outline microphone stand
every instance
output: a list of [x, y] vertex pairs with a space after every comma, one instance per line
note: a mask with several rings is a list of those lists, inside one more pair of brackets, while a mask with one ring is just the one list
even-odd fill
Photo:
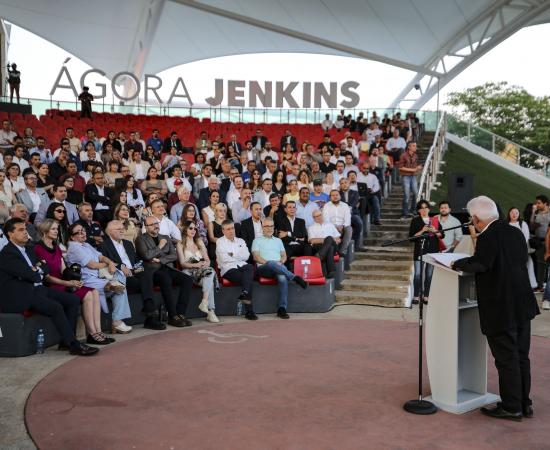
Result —
[[[408, 242], [414, 242], [419, 241], [420, 245], [420, 278], [419, 313], [419, 328], [418, 351], [418, 398], [406, 402], [403, 407], [407, 412], [415, 414], [424, 415], [433, 414], [437, 412], [437, 407], [432, 403], [423, 399], [423, 367], [422, 363], [423, 347], [423, 308], [425, 303], [424, 298], [424, 267], [423, 252], [426, 240], [435, 235], [432, 233], [423, 233], [423, 234], [399, 240], [389, 241], [382, 244], [382, 248]], [[463, 227], [462, 223], [461, 225], [441, 230], [437, 232], [443, 232]]]

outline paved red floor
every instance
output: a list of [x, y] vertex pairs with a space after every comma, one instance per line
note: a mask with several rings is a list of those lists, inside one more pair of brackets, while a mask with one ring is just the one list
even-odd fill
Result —
[[[550, 341], [533, 337], [532, 354], [535, 418], [517, 423], [486, 418], [477, 411], [459, 416], [440, 412], [432, 416], [415, 416], [402, 411], [403, 402], [416, 396], [416, 325], [407, 323], [359, 320], [261, 320], [255, 323], [245, 322], [213, 327], [198, 327], [160, 333], [104, 349], [98, 357], [74, 359], [50, 374], [33, 391], [27, 403], [26, 418], [30, 434], [41, 449], [114, 450], [119, 449], [395, 449], [550, 449]], [[490, 367], [490, 388], [496, 390], [495, 371]], [[230, 333], [251, 335], [216, 337], [209, 332], [225, 335]]]

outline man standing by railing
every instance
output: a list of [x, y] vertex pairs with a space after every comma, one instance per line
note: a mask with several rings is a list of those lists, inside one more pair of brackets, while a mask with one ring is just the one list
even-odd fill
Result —
[[[407, 150], [401, 157], [399, 161], [399, 170], [402, 178], [402, 182], [404, 193], [402, 215], [401, 219], [406, 219], [412, 216], [412, 212], [418, 193], [418, 187], [416, 175], [422, 169], [422, 165], [418, 165], [417, 145], [414, 141], [407, 144]], [[412, 201], [413, 206], [410, 205]]]

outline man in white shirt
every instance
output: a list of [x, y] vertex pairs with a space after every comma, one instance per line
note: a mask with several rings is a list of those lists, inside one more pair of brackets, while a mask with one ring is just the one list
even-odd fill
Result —
[[323, 212], [317, 209], [312, 212], [312, 217], [313, 223], [308, 228], [308, 238], [314, 252], [321, 259], [324, 275], [328, 278], [334, 278], [335, 274], [334, 254], [341, 241], [340, 234], [336, 228], [332, 223], [325, 223], [323, 220]]
[[332, 190], [330, 193], [330, 202], [326, 203], [323, 208], [323, 222], [328, 223], [332, 223], [336, 228], [339, 233], [342, 240], [340, 245], [339, 252], [342, 256], [346, 255], [352, 236], [353, 231], [351, 225], [351, 212], [349, 207], [347, 204], [340, 201], [340, 194], [338, 190]]
[[236, 237], [234, 223], [230, 220], [225, 220], [222, 224], [223, 237], [219, 238], [216, 243], [216, 260], [222, 277], [233, 283], [241, 285], [243, 289], [239, 299], [245, 307], [245, 318], [249, 320], [257, 320], [258, 318], [253, 310], [252, 299], [252, 290], [254, 275], [254, 269], [253, 265], [248, 263], [250, 257], [250, 253], [244, 240]]
[[254, 196], [254, 200], [262, 205], [262, 209], [266, 207], [266, 206], [270, 204], [269, 200], [270, 196], [273, 192], [272, 191], [273, 183], [270, 178], [262, 180], [262, 190], [255, 193]]
[[368, 193], [367, 202], [368, 203], [371, 221], [376, 225], [380, 225], [380, 201], [381, 187], [377, 176], [368, 170], [370, 169], [369, 163], [365, 162], [362, 165], [362, 172], [357, 177], [357, 182], [366, 184]]
[[134, 178], [136, 182], [140, 182], [146, 178], [148, 170], [151, 166], [149, 162], [142, 160], [142, 151], [136, 150], [133, 154], [133, 161], [129, 165], [130, 172]]
[[240, 200], [234, 202], [231, 208], [232, 214], [233, 219], [235, 223], [240, 223], [251, 216], [249, 209], [252, 202], [252, 194], [250, 188], [242, 188], [241, 193]]
[[345, 164], [344, 161], [343, 161], [338, 160], [336, 164], [336, 168], [333, 172], [333, 177], [334, 183], [338, 184], [340, 179], [342, 178], [346, 178], [345, 168]]
[[36, 140], [36, 147], [29, 149], [29, 155], [32, 155], [36, 153], [40, 155], [41, 161], [43, 163], [50, 164], [54, 162], [54, 158], [52, 153], [50, 149], [45, 147], [45, 138], [40, 136]]
[[19, 165], [21, 174], [25, 169], [29, 168], [29, 164], [27, 160], [24, 159], [24, 146], [22, 145], [16, 145], [14, 149], [14, 154], [12, 159], [12, 163], [15, 163]]
[[72, 127], [69, 127], [65, 129], [65, 133], [66, 133], [65, 137], [69, 140], [71, 153], [75, 156], [79, 156], [81, 149], [81, 141], [77, 138], [74, 135], [74, 131]]
[[444, 236], [442, 239], [446, 247], [445, 252], [452, 253], [463, 237], [462, 228], [457, 228], [447, 231], [447, 229], [453, 228], [461, 225], [461, 222], [455, 217], [450, 214], [451, 212], [450, 204], [446, 200], [439, 202], [439, 211], [440, 213], [437, 217], [440, 224], [444, 232]]
[[370, 144], [374, 143], [376, 136], [381, 135], [382, 133], [376, 122], [372, 122], [366, 132], [367, 136], [367, 139]]
[[299, 192], [299, 199], [296, 203], [296, 217], [304, 220], [307, 228], [313, 224], [313, 220], [312, 213], [320, 208], [317, 203], [310, 201], [310, 191], [308, 187], [302, 187]]
[[166, 215], [166, 211], [162, 200], [156, 200], [152, 202], [151, 207], [152, 214], [159, 222], [159, 233], [163, 235], [169, 236], [172, 240], [176, 242], [181, 241], [181, 232], [177, 226]]
[[346, 139], [345, 147], [345, 151], [349, 152], [352, 154], [353, 158], [358, 159], [359, 155], [358, 146], [354, 143], [354, 139], [350, 136]]
[[239, 200], [241, 196], [241, 192], [244, 186], [244, 183], [242, 178], [239, 174], [233, 178], [233, 186], [227, 194], [226, 199], [227, 207], [231, 208], [234, 203]]
[[264, 174], [262, 176], [262, 180], [268, 179], [272, 179], [273, 174], [276, 170], [277, 168], [277, 164], [275, 161], [268, 159], [266, 162], [266, 170]]
[[354, 163], [353, 155], [349, 153], [347, 153], [344, 158], [344, 164], [345, 162], [343, 174], [346, 178], [350, 170], [353, 171], [357, 171], [357, 167]]
[[7, 120], [2, 120], [2, 129], [0, 129], [0, 149], [6, 150], [12, 148], [14, 144], [14, 140], [17, 135], [11, 128], [11, 123]]
[[322, 122], [321, 125], [324, 131], [328, 131], [329, 130], [333, 127], [333, 123], [331, 119], [330, 121], [330, 115], [326, 113], [325, 118]]
[[[182, 176], [182, 171], [180, 166], [173, 166], [171, 170], [172, 176], [166, 180], [167, 188], [170, 193], [174, 193], [180, 187], [185, 187], [191, 191], [192, 189], [191, 185], [187, 179]], [[198, 199], [198, 193], [196, 197]]]
[[270, 158], [274, 161], [278, 161], [278, 154], [272, 148], [272, 143], [269, 141], [267, 141], [263, 150], [261, 150], [259, 154], [261, 162], [264, 162], [267, 156], [272, 157]]

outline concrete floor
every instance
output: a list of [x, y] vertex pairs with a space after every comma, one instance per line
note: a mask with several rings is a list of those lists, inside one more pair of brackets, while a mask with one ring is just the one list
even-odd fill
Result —
[[[27, 433], [24, 421], [24, 410], [27, 397], [38, 382], [49, 373], [74, 357], [58, 351], [53, 346], [43, 354], [22, 358], [9, 358], [0, 359], [0, 400], [0, 449], [9, 450], [36, 449]], [[320, 319], [356, 319], [387, 320], [411, 322], [417, 321], [418, 315], [418, 309], [391, 308], [347, 305], [334, 307], [330, 312], [322, 314], [292, 314], [291, 319], [297, 320]], [[550, 312], [545, 311], [533, 321], [532, 331], [533, 335], [550, 338]], [[155, 333], [138, 327], [131, 334], [124, 336], [117, 336], [117, 340], [121, 342]], [[223, 321], [228, 324], [238, 322], [245, 319], [233, 317], [223, 317]], [[259, 321], [276, 319], [275, 315], [261, 315]], [[223, 323], [219, 325], [208, 325], [214, 327], [223, 327]], [[199, 319], [193, 321], [198, 324]]]

